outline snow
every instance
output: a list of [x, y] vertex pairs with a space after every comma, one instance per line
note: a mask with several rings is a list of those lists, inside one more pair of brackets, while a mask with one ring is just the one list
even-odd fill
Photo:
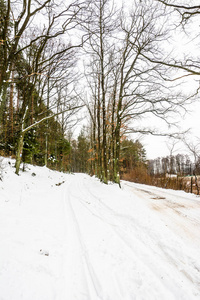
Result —
[[2, 164], [0, 187], [0, 300], [100, 300], [158, 300], [185, 300], [200, 299], [200, 197], [179, 191], [168, 190], [122, 181], [122, 190], [115, 184], [104, 185], [95, 178], [84, 174], [66, 174], [52, 171], [44, 167], [37, 167], [28, 165], [25, 172], [20, 172], [20, 176], [14, 175], [14, 160], [4, 158]]

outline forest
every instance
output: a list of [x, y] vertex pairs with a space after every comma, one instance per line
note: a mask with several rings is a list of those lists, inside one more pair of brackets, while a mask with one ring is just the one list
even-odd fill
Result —
[[[200, 153], [186, 140], [188, 147], [194, 155], [194, 162], [186, 155], [180, 154], [148, 161], [145, 149], [139, 139], [133, 139], [131, 134], [145, 134], [170, 137], [183, 140], [183, 133], [175, 121], [177, 115], [182, 116], [194, 101], [198, 101], [200, 65], [197, 52], [183, 49], [183, 53], [179, 53], [175, 46], [174, 41], [178, 36], [193, 41], [193, 50], [197, 49], [199, 33], [191, 29], [197, 27], [200, 8], [195, 1], [188, 1], [137, 0], [124, 2], [107, 0], [73, 0], [69, 1], [35, 0], [0, 0], [0, 155], [16, 158], [15, 173], [19, 173], [21, 163], [30, 163], [66, 172], [86, 172], [97, 177], [104, 183], [111, 181], [120, 185], [120, 178], [169, 187], [169, 177], [165, 174], [175, 174], [181, 177], [189, 175], [194, 175], [195, 185], [199, 194], [197, 177], [200, 173]], [[167, 126], [167, 130], [156, 129], [154, 124], [144, 125], [143, 120], [151, 116], [158, 119]], [[184, 81], [191, 77], [195, 78], [196, 85], [190, 91]], [[161, 174], [165, 181], [161, 184]]]

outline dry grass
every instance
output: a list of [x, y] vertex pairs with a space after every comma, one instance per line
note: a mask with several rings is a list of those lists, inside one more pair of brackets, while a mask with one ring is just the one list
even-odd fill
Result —
[[148, 170], [144, 169], [137, 168], [127, 173], [123, 173], [121, 177], [124, 180], [130, 181], [138, 183], [146, 184], [164, 188], [176, 190], [182, 190], [189, 193], [199, 194], [200, 184], [200, 176], [196, 177], [196, 181], [194, 176], [189, 176], [183, 177], [185, 176], [169, 177], [164, 176], [162, 177], [150, 176], [147, 172], [147, 171]]

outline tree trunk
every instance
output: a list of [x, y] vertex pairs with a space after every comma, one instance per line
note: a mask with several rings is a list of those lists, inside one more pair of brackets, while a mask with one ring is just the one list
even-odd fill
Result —
[[13, 101], [14, 85], [14, 72], [12, 69], [12, 80], [10, 90], [10, 98], [9, 113], [9, 117], [10, 125], [9, 123], [10, 129], [10, 136], [13, 143]]
[[199, 195], [199, 188], [198, 183], [198, 179], [196, 174], [194, 174], [195, 176], [195, 183], [197, 190], [197, 195]]
[[9, 84], [5, 83], [2, 88], [2, 95], [0, 101], [0, 123], [4, 122], [3, 121], [6, 109], [7, 95], [7, 89], [8, 85]]
[[[45, 148], [44, 163], [47, 168], [48, 158], [48, 140], [47, 131], [45, 134]], [[46, 122], [48, 123], [48, 119]]]
[[18, 176], [19, 174], [19, 172], [21, 160], [23, 148], [23, 144], [24, 138], [25, 133], [23, 132], [21, 132], [19, 137], [17, 146], [16, 161], [16, 166], [15, 164], [16, 170], [15, 172]]
[[[103, 47], [101, 44], [101, 81], [102, 99], [102, 103], [103, 125], [103, 142], [102, 140], [103, 163], [102, 167], [103, 173], [103, 181], [106, 185], [108, 183], [107, 174], [107, 149], [106, 130], [106, 99], [105, 90], [104, 65], [103, 56], [104, 58], [103, 51]], [[102, 39], [101, 42], [102, 44]]]
[[[45, 142], [45, 151], [44, 162], [46, 167], [48, 167], [48, 140], [49, 126], [49, 122], [47, 119], [46, 123], [46, 127]], [[50, 83], [49, 81], [50, 75], [48, 72], [47, 88], [47, 112], [46, 116], [48, 116], [49, 112], [49, 108], [50, 96]]]
[[117, 84], [117, 80], [115, 80], [115, 82], [113, 94], [112, 112], [111, 125], [111, 172], [110, 177], [111, 175], [111, 180], [114, 181], [114, 177], [115, 163], [115, 149], [116, 151], [115, 145], [116, 147], [115, 140], [115, 117], [116, 109], [115, 111], [116, 101]]
[[100, 1], [100, 7], [99, 24], [100, 34], [99, 38], [100, 46], [100, 75], [101, 73], [100, 83], [102, 99], [102, 109], [103, 127], [103, 132], [102, 151], [103, 156], [102, 159], [102, 171], [103, 181], [106, 185], [108, 181], [107, 174], [107, 149], [106, 130], [106, 100], [105, 81], [105, 75], [104, 56], [104, 25], [105, 25], [104, 21], [103, 16], [105, 12], [105, 3], [104, 1]]
[[[121, 119], [120, 115], [122, 104], [122, 99], [121, 95], [122, 93], [120, 90], [120, 95], [117, 110], [117, 118], [116, 123], [117, 121], [115, 132], [115, 149], [114, 166], [114, 182], [120, 185], [120, 175], [119, 173], [120, 169], [119, 165], [120, 153], [120, 135], [121, 123]], [[122, 85], [121, 88], [122, 90]]]
[[98, 177], [101, 181], [102, 179], [102, 158], [101, 141], [101, 118], [100, 113], [101, 109], [100, 94], [100, 76], [98, 76], [98, 96], [97, 113], [97, 129], [98, 141], [97, 150], [98, 168]]
[[114, 182], [120, 185], [120, 176], [119, 172], [120, 170], [119, 166], [120, 150], [120, 123], [118, 123], [116, 128], [115, 137], [115, 148], [114, 165]]

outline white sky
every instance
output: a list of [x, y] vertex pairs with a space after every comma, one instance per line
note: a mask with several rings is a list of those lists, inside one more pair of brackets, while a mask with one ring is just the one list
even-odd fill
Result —
[[[185, 107], [186, 111], [185, 115], [178, 117], [177, 115], [178, 125], [181, 131], [185, 131], [190, 129], [189, 133], [185, 136], [187, 140], [187, 142], [195, 144], [199, 143], [198, 139], [200, 139], [199, 128], [200, 130], [200, 94], [191, 104]], [[144, 137], [142, 141], [147, 152], [147, 158], [150, 159], [169, 155], [170, 153], [169, 147], [169, 143], [173, 143], [166, 137], [161, 137], [147, 136], [149, 137]], [[198, 81], [197, 83], [198, 77], [188, 79], [188, 84], [185, 84], [187, 90], [191, 90], [194, 94], [198, 87]], [[176, 146], [173, 154], [184, 153], [190, 154], [187, 148], [183, 142], [179, 142]], [[151, 119], [153, 120], [149, 120], [151, 125], [151, 121], [155, 122], [155, 126], [159, 129], [162, 125], [160, 121]]]
[[[169, 53], [173, 48], [173, 54], [174, 52], [178, 60], [184, 57], [183, 51], [187, 55], [191, 55], [195, 54], [198, 58], [199, 50], [199, 34], [200, 22], [199, 18], [196, 18], [192, 27], [187, 26], [187, 35], [184, 34], [182, 28], [178, 27], [176, 32], [174, 32], [174, 37], [173, 41], [169, 46]], [[199, 131], [200, 127], [200, 100], [198, 96], [194, 103], [187, 107], [187, 111], [186, 115], [177, 120], [181, 131], [183, 130], [191, 129], [189, 134], [187, 136], [187, 140], [192, 143], [197, 144], [200, 137]], [[170, 154], [170, 149], [169, 143], [173, 143], [166, 137], [157, 137], [152, 135], [150, 136], [143, 136], [140, 140], [144, 146], [146, 150], [148, 159], [166, 156]], [[195, 93], [200, 84], [200, 78], [192, 76], [185, 79], [185, 84], [181, 87], [186, 91], [184, 92], [191, 91]], [[183, 142], [179, 142], [176, 146], [173, 154], [186, 153], [190, 154], [187, 149]], [[148, 119], [148, 123], [160, 129], [162, 128], [162, 122], [152, 117]], [[124, 1], [126, 4], [127, 6], [127, 1]], [[178, 24], [178, 21], [175, 22]]]
[[[198, 143], [197, 139], [200, 138], [199, 130], [200, 128], [200, 101], [198, 100], [193, 104], [191, 104], [188, 108], [187, 112], [180, 120], [178, 124], [181, 131], [190, 130], [189, 134], [187, 134], [187, 140], [196, 144]], [[173, 143], [174, 138], [170, 140], [168, 137], [161, 137], [149, 135], [148, 136], [144, 136], [140, 139], [143, 145], [146, 150], [148, 160], [149, 159], [154, 159], [154, 158], [166, 156], [170, 154], [170, 144]], [[186, 147], [183, 142], [179, 142], [176, 146], [173, 154], [178, 154], [189, 153]], [[162, 122], [158, 120], [152, 119], [154, 118], [148, 120], [149, 124], [153, 121], [158, 130], [161, 125], [162, 127]]]

